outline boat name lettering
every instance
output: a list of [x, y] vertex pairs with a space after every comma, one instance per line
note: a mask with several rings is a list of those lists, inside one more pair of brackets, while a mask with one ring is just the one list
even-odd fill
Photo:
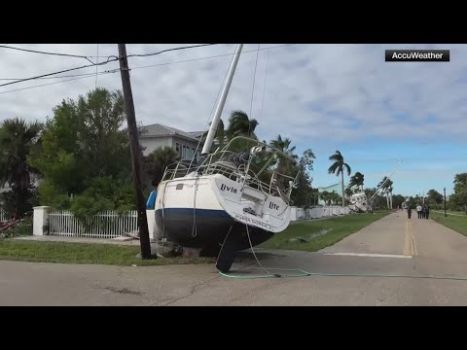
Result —
[[237, 193], [237, 189], [233, 187], [225, 185], [226, 184], [221, 184], [220, 188], [222, 192], [223, 191], [228, 191], [233, 193]]
[[269, 208], [272, 209], [279, 210], [279, 205], [276, 204], [272, 202], [269, 203]]
[[272, 229], [271, 228], [271, 225], [267, 224], [262, 221], [252, 218], [242, 215], [236, 214], [234, 218], [245, 223], [249, 224], [253, 224], [257, 226], [259, 226], [268, 230]]

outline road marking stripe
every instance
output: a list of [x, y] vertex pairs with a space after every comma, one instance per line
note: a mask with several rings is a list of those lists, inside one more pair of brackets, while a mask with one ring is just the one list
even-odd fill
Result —
[[410, 237], [410, 255], [415, 256], [417, 255], [417, 251], [415, 241], [415, 236], [413, 228], [413, 224], [411, 221], [409, 225], [409, 229], [408, 233]]
[[381, 254], [361, 253], [325, 253], [322, 255], [328, 255], [347, 256], [352, 256], [371, 257], [391, 258], [412, 258], [412, 256], [408, 255], [399, 255], [385, 254]]
[[404, 240], [403, 254], [406, 256], [410, 256], [410, 247], [409, 230], [409, 223], [407, 220], [406, 225], [404, 239]]

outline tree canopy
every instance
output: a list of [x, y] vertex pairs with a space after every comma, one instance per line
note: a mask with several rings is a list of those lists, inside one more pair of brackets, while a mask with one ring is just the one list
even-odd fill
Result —
[[[127, 137], [122, 125], [125, 120], [123, 98], [119, 91], [111, 92], [105, 89], [98, 88], [75, 100], [63, 100], [61, 104], [55, 107], [53, 117], [47, 121], [41, 140], [41, 145], [31, 153], [28, 163], [39, 170], [42, 175], [43, 179], [39, 187], [39, 197], [42, 204], [50, 205], [60, 208], [71, 208], [71, 199], [81, 203], [79, 196], [90, 196], [89, 203], [98, 203], [102, 198], [102, 192], [91, 190], [103, 182], [116, 181], [131, 182], [130, 152]], [[116, 201], [109, 209], [119, 209]], [[127, 188], [125, 185], [119, 188]]]

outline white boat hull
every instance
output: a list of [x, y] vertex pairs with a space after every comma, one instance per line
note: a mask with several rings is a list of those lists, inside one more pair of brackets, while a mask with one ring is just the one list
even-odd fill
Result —
[[290, 221], [290, 208], [280, 197], [265, 193], [257, 189], [245, 186], [220, 174], [198, 176], [187, 176], [161, 182], [158, 188], [158, 198], [156, 202], [156, 223], [163, 236], [184, 246], [192, 247], [207, 248], [216, 252], [218, 247], [222, 244], [228, 232], [232, 235], [236, 242], [237, 249], [246, 249], [250, 245], [246, 232], [248, 227], [252, 245], [256, 245], [270, 238], [275, 233], [283, 231], [288, 225]]

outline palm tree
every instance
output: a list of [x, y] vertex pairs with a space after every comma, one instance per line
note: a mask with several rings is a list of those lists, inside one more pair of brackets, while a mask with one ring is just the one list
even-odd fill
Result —
[[393, 181], [391, 180], [385, 176], [378, 185], [378, 186], [382, 191], [386, 198], [387, 204], [388, 209], [392, 208], [392, 193], [393, 187], [392, 189]]
[[278, 155], [279, 159], [279, 163], [277, 168], [279, 173], [285, 174], [290, 166], [295, 164], [298, 157], [294, 152], [296, 148], [296, 146], [290, 147], [292, 141], [288, 138], [283, 138], [279, 134], [276, 139], [270, 141], [270, 145], [275, 148], [282, 152], [287, 156]]
[[364, 176], [362, 173], [358, 172], [357, 172], [352, 176], [351, 176], [348, 187], [350, 188], [354, 186], [358, 187], [357, 188], [357, 190], [363, 191]]
[[[254, 119], [250, 120], [247, 114], [241, 111], [235, 111], [230, 114], [229, 120], [229, 124], [226, 130], [222, 119], [220, 119], [217, 128], [213, 144], [214, 149], [218, 148], [218, 147], [222, 148], [226, 142], [237, 136], [245, 136], [250, 138], [257, 139], [257, 137], [254, 131], [259, 123]], [[230, 150], [235, 150], [239, 151], [250, 147], [241, 144], [245, 142], [241, 142], [240, 145], [233, 145]], [[208, 132], [206, 131], [202, 137], [202, 143], [204, 143], [206, 139]]]
[[9, 204], [11, 211], [15, 211], [17, 215], [22, 216], [25, 211], [31, 209], [32, 189], [33, 175], [38, 173], [37, 169], [30, 166], [27, 161], [29, 155], [34, 146], [38, 143], [43, 124], [36, 122], [30, 123], [18, 118], [5, 120], [0, 126], [0, 188], [8, 183], [12, 190], [9, 197], [11, 201]]
[[393, 191], [392, 182], [393, 181], [389, 180], [391, 183], [392, 184], [388, 187], [389, 203], [389, 208], [392, 209], [393, 209], [392, 192]]
[[230, 114], [229, 120], [229, 125], [226, 131], [226, 134], [229, 139], [231, 139], [236, 136], [244, 136], [256, 139], [258, 138], [254, 132], [259, 123], [256, 119], [249, 119], [248, 115], [244, 112], [240, 111], [235, 111]]
[[351, 170], [350, 166], [346, 163], [345, 162], [343, 157], [340, 151], [336, 150], [334, 154], [329, 157], [329, 161], [330, 160], [335, 162], [329, 167], [328, 171], [330, 174], [334, 174], [337, 176], [341, 175], [342, 197], [342, 206], [345, 206], [345, 202], [344, 183], [344, 169], [348, 170], [347, 171], [348, 176], [349, 174], [350, 176]]

